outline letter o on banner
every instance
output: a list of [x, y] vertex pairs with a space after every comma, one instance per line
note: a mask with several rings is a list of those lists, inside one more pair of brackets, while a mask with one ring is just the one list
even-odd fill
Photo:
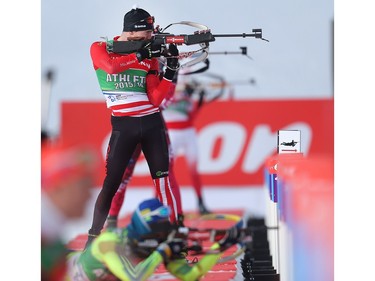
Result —
[[[201, 173], [221, 173], [226, 172], [232, 168], [236, 163], [241, 155], [246, 138], [246, 129], [237, 122], [215, 122], [201, 129], [198, 136], [199, 156], [198, 166]], [[215, 143], [220, 141], [221, 145], [219, 148], [219, 152], [214, 154]]]

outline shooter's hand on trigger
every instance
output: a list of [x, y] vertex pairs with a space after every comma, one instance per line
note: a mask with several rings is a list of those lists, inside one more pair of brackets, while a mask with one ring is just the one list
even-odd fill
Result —
[[168, 236], [167, 240], [158, 246], [157, 251], [161, 254], [162, 254], [163, 258], [166, 263], [171, 259], [180, 258], [181, 256], [181, 252], [187, 245], [187, 240], [182, 238], [177, 238], [176, 235], [177, 234], [176, 230], [173, 230]]
[[187, 241], [183, 239], [179, 238], [177, 238], [167, 243], [167, 244], [171, 251], [171, 259], [181, 258], [181, 253], [184, 248], [186, 248], [187, 245]]
[[177, 56], [179, 55], [179, 51], [176, 45], [177, 44], [169, 44], [168, 51], [169, 56]]
[[176, 45], [174, 44], [169, 44], [168, 50], [167, 53], [167, 64], [168, 68], [172, 68], [170, 69], [175, 70], [179, 67], [178, 60], [179, 51]]
[[179, 52], [176, 45], [174, 44], [170, 44], [168, 48], [166, 56], [167, 62], [167, 67], [164, 76], [166, 79], [172, 81], [175, 75], [175, 74], [179, 67], [179, 63], [178, 58]]

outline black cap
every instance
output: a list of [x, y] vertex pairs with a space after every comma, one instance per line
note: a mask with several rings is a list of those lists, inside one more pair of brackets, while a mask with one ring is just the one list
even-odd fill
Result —
[[153, 30], [154, 28], [154, 17], [152, 16], [146, 11], [142, 9], [138, 8], [133, 8], [133, 9], [126, 13], [124, 17], [124, 20], [123, 31], [134, 31], [149, 30]]

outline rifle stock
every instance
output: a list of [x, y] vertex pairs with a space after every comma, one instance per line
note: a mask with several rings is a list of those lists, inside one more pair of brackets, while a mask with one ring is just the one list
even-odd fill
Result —
[[125, 54], [129, 54], [135, 52], [144, 47], [149, 43], [152, 41], [150, 40], [146, 40], [142, 41], [113, 41], [113, 43], [111, 51], [114, 53]]

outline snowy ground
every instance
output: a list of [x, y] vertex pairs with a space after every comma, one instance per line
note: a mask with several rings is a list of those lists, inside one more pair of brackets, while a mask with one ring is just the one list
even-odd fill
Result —
[[[263, 186], [235, 187], [222, 187], [216, 188], [212, 187], [203, 189], [203, 193], [207, 207], [211, 210], [243, 209], [247, 215], [264, 216], [266, 211], [266, 202], [268, 201], [266, 190]], [[67, 242], [76, 237], [76, 235], [86, 233], [90, 227], [96, 198], [100, 189], [96, 188], [93, 192], [91, 199], [86, 208], [86, 214], [82, 219], [71, 222], [67, 225], [63, 237]], [[153, 188], [129, 188], [126, 194], [126, 198], [123, 206], [121, 210], [120, 216], [133, 211], [139, 203], [142, 200], [153, 197], [154, 193]], [[183, 209], [186, 211], [197, 211], [197, 206], [196, 197], [193, 189], [189, 187], [182, 187], [181, 192]]]

